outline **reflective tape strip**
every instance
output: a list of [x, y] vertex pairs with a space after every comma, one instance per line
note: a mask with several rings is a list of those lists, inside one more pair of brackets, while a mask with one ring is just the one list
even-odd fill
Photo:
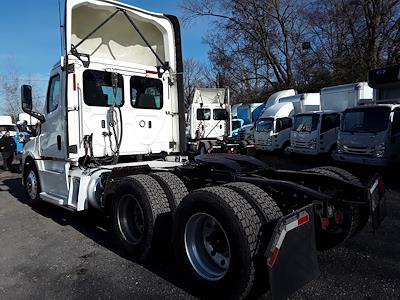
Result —
[[379, 180], [377, 178], [370, 190], [370, 192], [372, 195], [378, 185], [379, 184]]
[[287, 224], [283, 227], [278, 239], [277, 239], [275, 244], [272, 249], [273, 249], [271, 256], [268, 257], [267, 263], [270, 268], [272, 268], [275, 263], [279, 253], [279, 251], [288, 232], [296, 228], [309, 222], [310, 218], [308, 213], [307, 212], [303, 212], [298, 219], [296, 219], [293, 221]]

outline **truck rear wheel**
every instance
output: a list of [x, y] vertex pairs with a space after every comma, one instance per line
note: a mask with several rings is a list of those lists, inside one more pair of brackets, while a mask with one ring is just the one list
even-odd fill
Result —
[[170, 213], [169, 204], [166, 196], [162, 188], [155, 179], [147, 175], [135, 175], [126, 178], [119, 184], [113, 197], [112, 210], [112, 218], [114, 230], [117, 241], [122, 247], [134, 260], [143, 261], [148, 257], [153, 243], [156, 229], [156, 224], [162, 215]]
[[40, 181], [37, 169], [33, 161], [29, 161], [25, 164], [24, 168], [23, 179], [27, 197], [27, 201], [30, 206], [37, 206], [40, 202]]
[[255, 270], [253, 261], [257, 253], [258, 236], [261, 229], [261, 222], [256, 212], [251, 206], [241, 195], [226, 187], [211, 187], [193, 191], [180, 203], [175, 214], [174, 231], [174, 241], [176, 256], [182, 263], [185, 274], [192, 285], [198, 288], [198, 293], [205, 297], [215, 298], [240, 299], [246, 297], [251, 290], [253, 285]]
[[[341, 223], [337, 226], [329, 226], [325, 229], [323, 229], [321, 218], [315, 218], [316, 224], [316, 242], [318, 250], [327, 250], [341, 244], [354, 235], [360, 225], [360, 210], [358, 205], [343, 203], [341, 207], [335, 207], [335, 215], [338, 214]], [[332, 169], [329, 167], [321, 167], [317, 168], [307, 169], [303, 171], [339, 178], [347, 180], [341, 176]]]
[[171, 212], [174, 213], [179, 204], [182, 200], [188, 193], [188, 190], [182, 180], [174, 174], [169, 172], [157, 172], [159, 173], [154, 173], [150, 175], [152, 177], [160, 184], [166, 194]]
[[260, 188], [252, 184], [244, 182], [232, 182], [232, 183], [223, 185], [238, 193], [250, 203], [260, 219], [262, 224], [262, 231], [260, 235], [258, 249], [258, 254], [255, 263], [255, 279], [253, 291], [251, 296], [257, 298], [269, 291], [267, 283], [268, 281], [268, 274], [266, 266], [267, 264], [267, 259], [263, 255], [268, 245], [272, 233], [278, 220], [283, 216], [281, 211], [273, 199], [264, 191]]

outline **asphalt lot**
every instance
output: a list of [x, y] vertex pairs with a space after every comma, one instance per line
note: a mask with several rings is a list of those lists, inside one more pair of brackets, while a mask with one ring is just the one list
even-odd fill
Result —
[[[24, 194], [18, 173], [0, 171], [0, 299], [144, 299], [191, 299], [190, 286], [179, 273], [168, 247], [147, 265], [142, 266], [129, 260], [115, 247], [107, 230], [107, 221], [94, 212], [74, 213], [45, 203], [35, 210], [24, 203]], [[384, 174], [388, 191], [388, 215], [378, 232], [374, 235], [369, 227], [364, 228], [361, 233], [338, 248], [319, 254], [321, 276], [293, 295], [292, 299], [400, 299], [400, 184], [396, 182], [399, 177], [395, 169], [390, 170], [380, 169]], [[328, 161], [295, 157], [283, 158], [276, 155], [262, 157], [262, 159], [277, 167], [299, 169], [329, 164]], [[378, 169], [351, 167], [349, 169], [366, 179]]]

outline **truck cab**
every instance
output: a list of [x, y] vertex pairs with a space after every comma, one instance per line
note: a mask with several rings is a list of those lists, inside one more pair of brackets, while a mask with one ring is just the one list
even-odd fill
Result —
[[334, 155], [335, 160], [362, 164], [383, 166], [400, 162], [400, 106], [399, 102], [400, 88], [399, 74], [400, 68], [399, 64], [369, 71], [369, 84], [373, 89], [374, 105], [363, 105], [344, 111], [341, 122], [340, 132], [338, 138], [338, 147], [336, 155]]
[[317, 155], [321, 153], [325, 153], [333, 150], [336, 145], [336, 138], [340, 121], [340, 113], [333, 111], [316, 111], [313, 112], [297, 114], [294, 118], [293, 126], [290, 137], [290, 142], [291, 144], [290, 151], [296, 153], [311, 155]]
[[51, 71], [43, 113], [32, 112], [31, 89], [28, 85], [23, 88], [23, 110], [40, 120], [38, 136], [26, 144], [23, 155], [23, 175], [28, 183], [32, 184], [40, 179], [40, 197], [50, 202], [82, 211], [88, 205], [87, 198], [79, 195], [88, 185], [91, 179], [81, 171], [91, 165], [115, 165], [122, 159], [132, 161], [139, 161], [146, 157], [164, 157], [169, 154], [178, 153], [185, 149], [184, 124], [184, 110], [182, 86], [182, 64], [178, 21], [174, 16], [152, 13], [114, 1], [66, 0], [63, 39], [64, 54]]
[[[269, 151], [282, 150], [284, 153], [289, 154], [290, 138], [290, 134], [293, 122], [293, 115], [300, 112], [311, 111], [320, 108], [320, 99], [319, 94], [313, 93], [306, 94], [301, 94], [280, 98], [278, 103], [269, 107], [263, 112], [262, 116], [257, 123], [256, 138], [256, 149]], [[268, 123], [272, 122], [273, 126], [270, 131], [265, 132], [269, 128]]]
[[290, 132], [292, 125], [292, 117], [294, 113], [294, 108], [293, 103], [289, 102], [284, 103], [278, 103], [273, 105], [266, 109], [256, 123], [255, 140], [256, 149], [261, 150], [272, 151], [280, 149], [284, 151], [289, 145]]
[[340, 116], [341, 112], [348, 108], [356, 106], [362, 103], [371, 103], [372, 99], [372, 90], [365, 82], [354, 83], [324, 88], [320, 92], [321, 110], [311, 113], [295, 115], [294, 124], [291, 134], [291, 144], [290, 151], [295, 153], [309, 155], [317, 155], [325, 153], [333, 155], [337, 147], [337, 139], [340, 123]]

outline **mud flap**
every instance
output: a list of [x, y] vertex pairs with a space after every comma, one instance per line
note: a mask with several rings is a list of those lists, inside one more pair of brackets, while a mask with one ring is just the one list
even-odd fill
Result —
[[382, 180], [379, 176], [375, 176], [371, 182], [368, 189], [368, 196], [372, 227], [374, 232], [378, 229], [381, 223], [386, 216], [387, 211], [386, 206], [386, 198], [384, 185]]
[[317, 258], [314, 223], [314, 211], [312, 204], [281, 218], [276, 226], [265, 254], [267, 260], [269, 277], [269, 281], [272, 297], [274, 299], [286, 299], [293, 293], [311, 281], [317, 278], [320, 273]]

